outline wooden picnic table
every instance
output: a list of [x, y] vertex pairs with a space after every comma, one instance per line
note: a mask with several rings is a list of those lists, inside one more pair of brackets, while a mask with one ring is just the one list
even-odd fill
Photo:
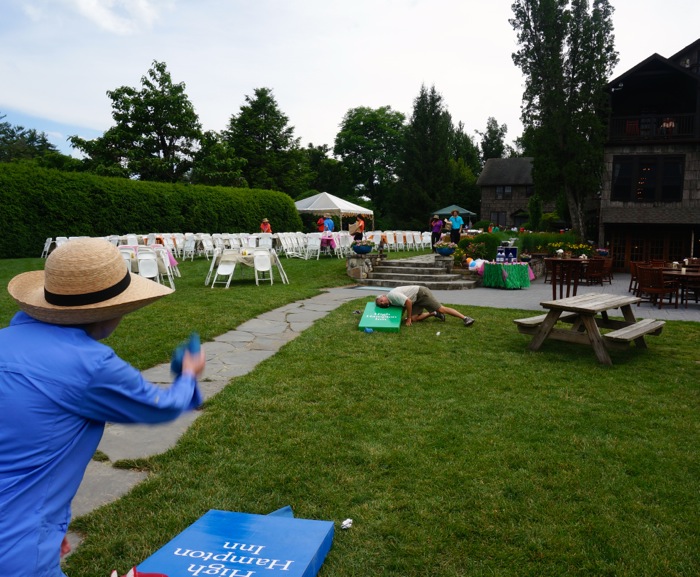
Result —
[[[545, 314], [514, 321], [521, 333], [534, 336], [527, 348], [533, 351], [539, 350], [545, 341], [549, 339], [588, 345], [592, 347], [599, 362], [608, 365], [612, 365], [608, 349], [627, 348], [632, 340], [638, 348], [647, 348], [644, 338], [646, 334], [659, 335], [665, 322], [651, 319], [636, 320], [631, 306], [641, 301], [639, 297], [609, 294], [589, 293], [567, 298], [541, 302], [541, 306], [549, 311]], [[620, 309], [624, 320], [616, 320], [608, 318], [608, 310]], [[559, 320], [570, 324], [571, 328], [560, 328], [555, 326]], [[601, 328], [614, 330], [604, 334], [600, 332]]]

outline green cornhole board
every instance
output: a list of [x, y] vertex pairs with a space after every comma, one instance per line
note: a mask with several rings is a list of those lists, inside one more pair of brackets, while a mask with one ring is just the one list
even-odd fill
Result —
[[370, 302], [366, 304], [364, 312], [359, 323], [359, 329], [363, 330], [367, 328], [382, 332], [399, 332], [403, 311], [402, 307], [391, 306], [387, 308], [378, 307], [375, 302]]

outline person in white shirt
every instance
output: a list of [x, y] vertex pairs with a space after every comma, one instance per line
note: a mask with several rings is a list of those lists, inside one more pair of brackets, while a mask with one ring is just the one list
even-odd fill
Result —
[[382, 308], [386, 308], [393, 305], [405, 308], [407, 314], [406, 325], [410, 327], [413, 322], [418, 322], [434, 316], [443, 323], [446, 319], [445, 315], [453, 316], [462, 320], [464, 326], [470, 327], [475, 322], [473, 318], [469, 317], [454, 309], [443, 305], [437, 301], [431, 291], [427, 287], [415, 285], [409, 285], [394, 288], [386, 294], [377, 296], [375, 300], [376, 305]]

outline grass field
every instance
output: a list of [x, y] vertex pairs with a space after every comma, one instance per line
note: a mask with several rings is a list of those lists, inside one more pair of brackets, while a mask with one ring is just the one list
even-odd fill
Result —
[[[321, 577], [380, 576], [697, 576], [700, 572], [700, 383], [699, 324], [671, 320], [647, 351], [616, 352], [614, 367], [602, 366], [570, 343], [549, 343], [545, 354], [526, 351], [527, 338], [516, 331], [511, 319], [530, 315], [532, 311], [473, 309], [480, 322], [468, 330], [456, 322], [425, 322], [398, 333], [364, 333], [357, 330], [356, 301], [339, 307], [246, 376], [238, 378], [205, 405], [204, 413], [175, 448], [161, 456], [121, 465], [149, 470], [150, 477], [127, 496], [75, 522], [71, 528], [84, 534], [85, 541], [64, 568], [71, 577], [94, 577], [138, 563], [211, 508], [264, 514], [289, 504], [300, 517], [339, 521], [353, 517], [353, 529], [337, 532]], [[314, 294], [322, 287], [348, 284], [342, 260], [283, 261], [293, 284], [212, 290], [203, 286], [207, 262], [185, 263], [176, 294], [126, 318], [109, 342], [120, 355], [143, 368], [168, 360], [172, 348], [194, 328], [207, 340], [262, 312]], [[40, 261], [4, 261], [2, 281]], [[5, 325], [15, 309], [3, 294], [0, 310]]]

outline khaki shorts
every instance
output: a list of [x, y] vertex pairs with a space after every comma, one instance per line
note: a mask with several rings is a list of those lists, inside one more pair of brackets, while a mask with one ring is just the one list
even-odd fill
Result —
[[412, 308], [412, 314], [416, 315], [421, 313], [426, 308], [429, 312], [435, 312], [442, 306], [434, 297], [427, 287], [420, 287], [414, 304]]

